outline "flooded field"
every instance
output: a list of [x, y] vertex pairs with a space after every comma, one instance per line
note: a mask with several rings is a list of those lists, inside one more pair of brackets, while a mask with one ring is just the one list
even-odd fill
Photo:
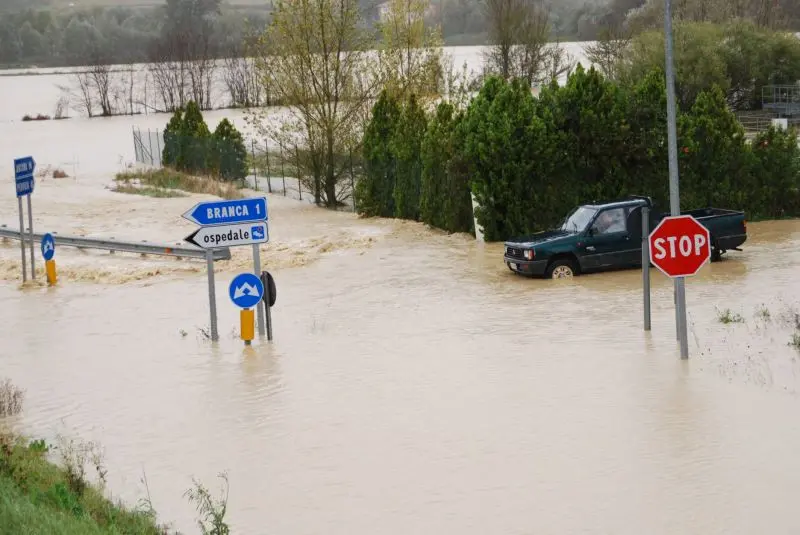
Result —
[[[272, 242], [262, 248], [265, 268], [273, 272], [278, 286], [274, 342], [258, 341], [246, 349], [237, 337], [238, 314], [225, 294], [230, 279], [249, 264], [248, 250], [237, 250], [232, 261], [217, 263], [217, 296], [221, 341], [213, 345], [202, 335], [210, 320], [203, 263], [58, 249], [60, 285], [50, 289], [39, 283], [20, 288], [18, 243], [0, 244], [0, 373], [27, 391], [25, 410], [15, 425], [27, 433], [51, 438], [59, 432], [103, 445], [111, 491], [133, 504], [145, 494], [144, 473], [155, 509], [184, 533], [195, 533], [195, 511], [182, 496], [194, 476], [216, 491], [216, 473], [227, 470], [231, 484], [229, 517], [234, 534], [562, 534], [566, 533], [675, 534], [797, 533], [796, 497], [800, 494], [799, 351], [789, 344], [800, 305], [800, 221], [749, 223], [745, 250], [707, 267], [687, 282], [691, 359], [681, 362], [675, 337], [671, 282], [653, 269], [653, 331], [642, 332], [640, 271], [590, 275], [567, 281], [530, 280], [515, 276], [503, 265], [500, 244], [480, 244], [465, 236], [447, 236], [412, 223], [359, 219], [351, 213], [331, 213], [283, 197], [269, 196]], [[50, 132], [29, 145], [4, 144], [1, 159], [33, 151], [42, 166], [76, 150], [82, 162], [78, 178], [41, 181], [34, 198], [37, 230], [176, 242], [192, 231], [180, 215], [203, 196], [156, 200], [108, 191], [116, 164], [110, 152], [132, 153], [130, 143], [92, 154], [79, 140], [116, 139], [122, 118], [95, 122], [63, 139]], [[16, 204], [10, 178], [0, 190], [0, 224], [16, 225]], [[14, 139], [16, 128], [2, 124], [3, 140]]]

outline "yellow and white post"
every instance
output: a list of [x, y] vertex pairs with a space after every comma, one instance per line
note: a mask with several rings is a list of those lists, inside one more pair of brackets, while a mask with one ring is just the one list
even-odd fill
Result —
[[254, 338], [255, 324], [255, 315], [253, 309], [242, 309], [240, 312], [240, 318], [241, 326], [240, 330], [241, 334], [241, 339], [245, 341], [245, 345], [250, 345]]

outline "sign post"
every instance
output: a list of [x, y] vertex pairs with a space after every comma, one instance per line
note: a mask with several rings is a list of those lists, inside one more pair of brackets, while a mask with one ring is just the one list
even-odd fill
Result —
[[644, 325], [644, 331], [651, 331], [651, 302], [650, 279], [649, 231], [649, 222], [650, 212], [649, 207], [645, 206], [641, 210], [642, 218], [642, 266], [643, 288], [643, 303]]
[[25, 157], [14, 159], [15, 185], [18, 202], [20, 229], [20, 237], [23, 283], [27, 281], [25, 251], [24, 220], [22, 197], [27, 195], [27, 201], [30, 230], [30, 240], [31, 278], [35, 279], [33, 232], [31, 193], [32, 195], [35, 185], [34, 173], [36, 165], [32, 156]]
[[[675, 217], [680, 215], [679, 174], [678, 165], [676, 111], [675, 81], [673, 51], [671, 0], [665, 0], [664, 24], [665, 34], [665, 73], [667, 105], [668, 146], [670, 205], [671, 216]], [[688, 341], [685, 345], [686, 331], [685, 279], [677, 276], [674, 281], [676, 324], [677, 335], [681, 343], [681, 359], [688, 359]]]
[[49, 285], [55, 285], [57, 280], [56, 267], [54, 258], [55, 250], [55, 242], [53, 237], [50, 233], [46, 233], [42, 238], [41, 243], [41, 249], [42, 255], [45, 261], [46, 274], [47, 280]]
[[[183, 214], [184, 218], [197, 224], [201, 227], [184, 239], [186, 241], [207, 250], [209, 295], [212, 327], [212, 339], [216, 341], [216, 309], [215, 302], [212, 252], [215, 248], [252, 245], [253, 249], [255, 273], [260, 273], [260, 257], [259, 244], [269, 242], [267, 202], [265, 197], [252, 197], [243, 199], [203, 202], [199, 203]], [[263, 313], [259, 307], [259, 333], [262, 337], [265, 331]]]
[[[705, 263], [711, 259], [711, 243], [709, 230], [697, 221], [694, 217], [687, 215], [665, 217], [653, 230], [648, 239], [650, 262], [671, 279], [683, 281], [685, 277], [695, 275]], [[678, 295], [678, 304], [682, 314], [678, 318], [679, 323], [678, 330], [682, 359], [688, 358], [688, 340], [685, 313], [685, 293], [681, 292]], [[680, 308], [682, 298], [684, 307]]]
[[264, 294], [264, 287], [260, 278], [254, 274], [250, 273], [241, 273], [232, 280], [229, 287], [229, 296], [234, 305], [242, 309], [240, 314], [241, 328], [241, 337], [245, 342], [249, 346], [253, 338], [254, 317], [252, 308], [259, 306]]
[[274, 305], [276, 301], [276, 288], [274, 279], [270, 273], [266, 271], [261, 271], [261, 280], [264, 287], [264, 295], [263, 302], [266, 313], [266, 320], [267, 336], [269, 341], [272, 341], [273, 337], [273, 329], [271, 313], [271, 309]]

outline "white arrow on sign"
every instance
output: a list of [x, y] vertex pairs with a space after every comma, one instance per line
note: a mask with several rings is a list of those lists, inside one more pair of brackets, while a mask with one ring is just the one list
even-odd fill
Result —
[[268, 242], [269, 238], [268, 227], [266, 221], [229, 225], [202, 227], [185, 238], [186, 241], [204, 249], [210, 249], [235, 246], [242, 246]]
[[237, 300], [246, 295], [257, 295], [258, 291], [256, 287], [246, 283], [241, 286], [235, 288], [234, 293], [234, 299]]

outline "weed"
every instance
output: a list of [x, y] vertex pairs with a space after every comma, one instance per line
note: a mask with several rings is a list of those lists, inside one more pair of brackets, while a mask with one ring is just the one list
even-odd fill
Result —
[[199, 177], [169, 169], [164, 168], [156, 170], [132, 171], [117, 173], [115, 181], [130, 185], [135, 182], [142, 185], [163, 189], [180, 190], [192, 193], [200, 193], [213, 195], [225, 199], [238, 199], [244, 197], [234, 183], [221, 181], [210, 177]]
[[0, 383], [0, 417], [12, 416], [18, 414], [22, 409], [22, 404], [25, 392], [13, 385], [9, 379], [6, 379]]
[[230, 529], [228, 525], [224, 521], [227, 508], [228, 494], [229, 487], [227, 474], [223, 472], [218, 475], [224, 482], [224, 487], [223, 496], [217, 500], [213, 498], [207, 488], [200, 483], [193, 479], [194, 487], [186, 491], [185, 495], [191, 502], [195, 504], [200, 517], [198, 524], [203, 535], [229, 535]]
[[717, 310], [718, 320], [719, 321], [724, 324], [739, 323], [744, 323], [744, 318], [740, 314], [732, 312], [729, 308], [721, 311]]
[[89, 484], [86, 478], [86, 471], [87, 465], [92, 465], [98, 477], [101, 489], [105, 486], [107, 471], [103, 465], [102, 454], [97, 444], [93, 442], [76, 441], [72, 439], [67, 439], [59, 434], [58, 439], [59, 445], [56, 449], [60, 452], [60, 456], [70, 490], [79, 496], [83, 495]]
[[797, 350], [800, 351], [800, 331], [793, 333], [789, 343], [789, 345], [793, 347]]
[[756, 317], [763, 320], [767, 322], [771, 320], [771, 313], [765, 305], [761, 305], [756, 312]]

